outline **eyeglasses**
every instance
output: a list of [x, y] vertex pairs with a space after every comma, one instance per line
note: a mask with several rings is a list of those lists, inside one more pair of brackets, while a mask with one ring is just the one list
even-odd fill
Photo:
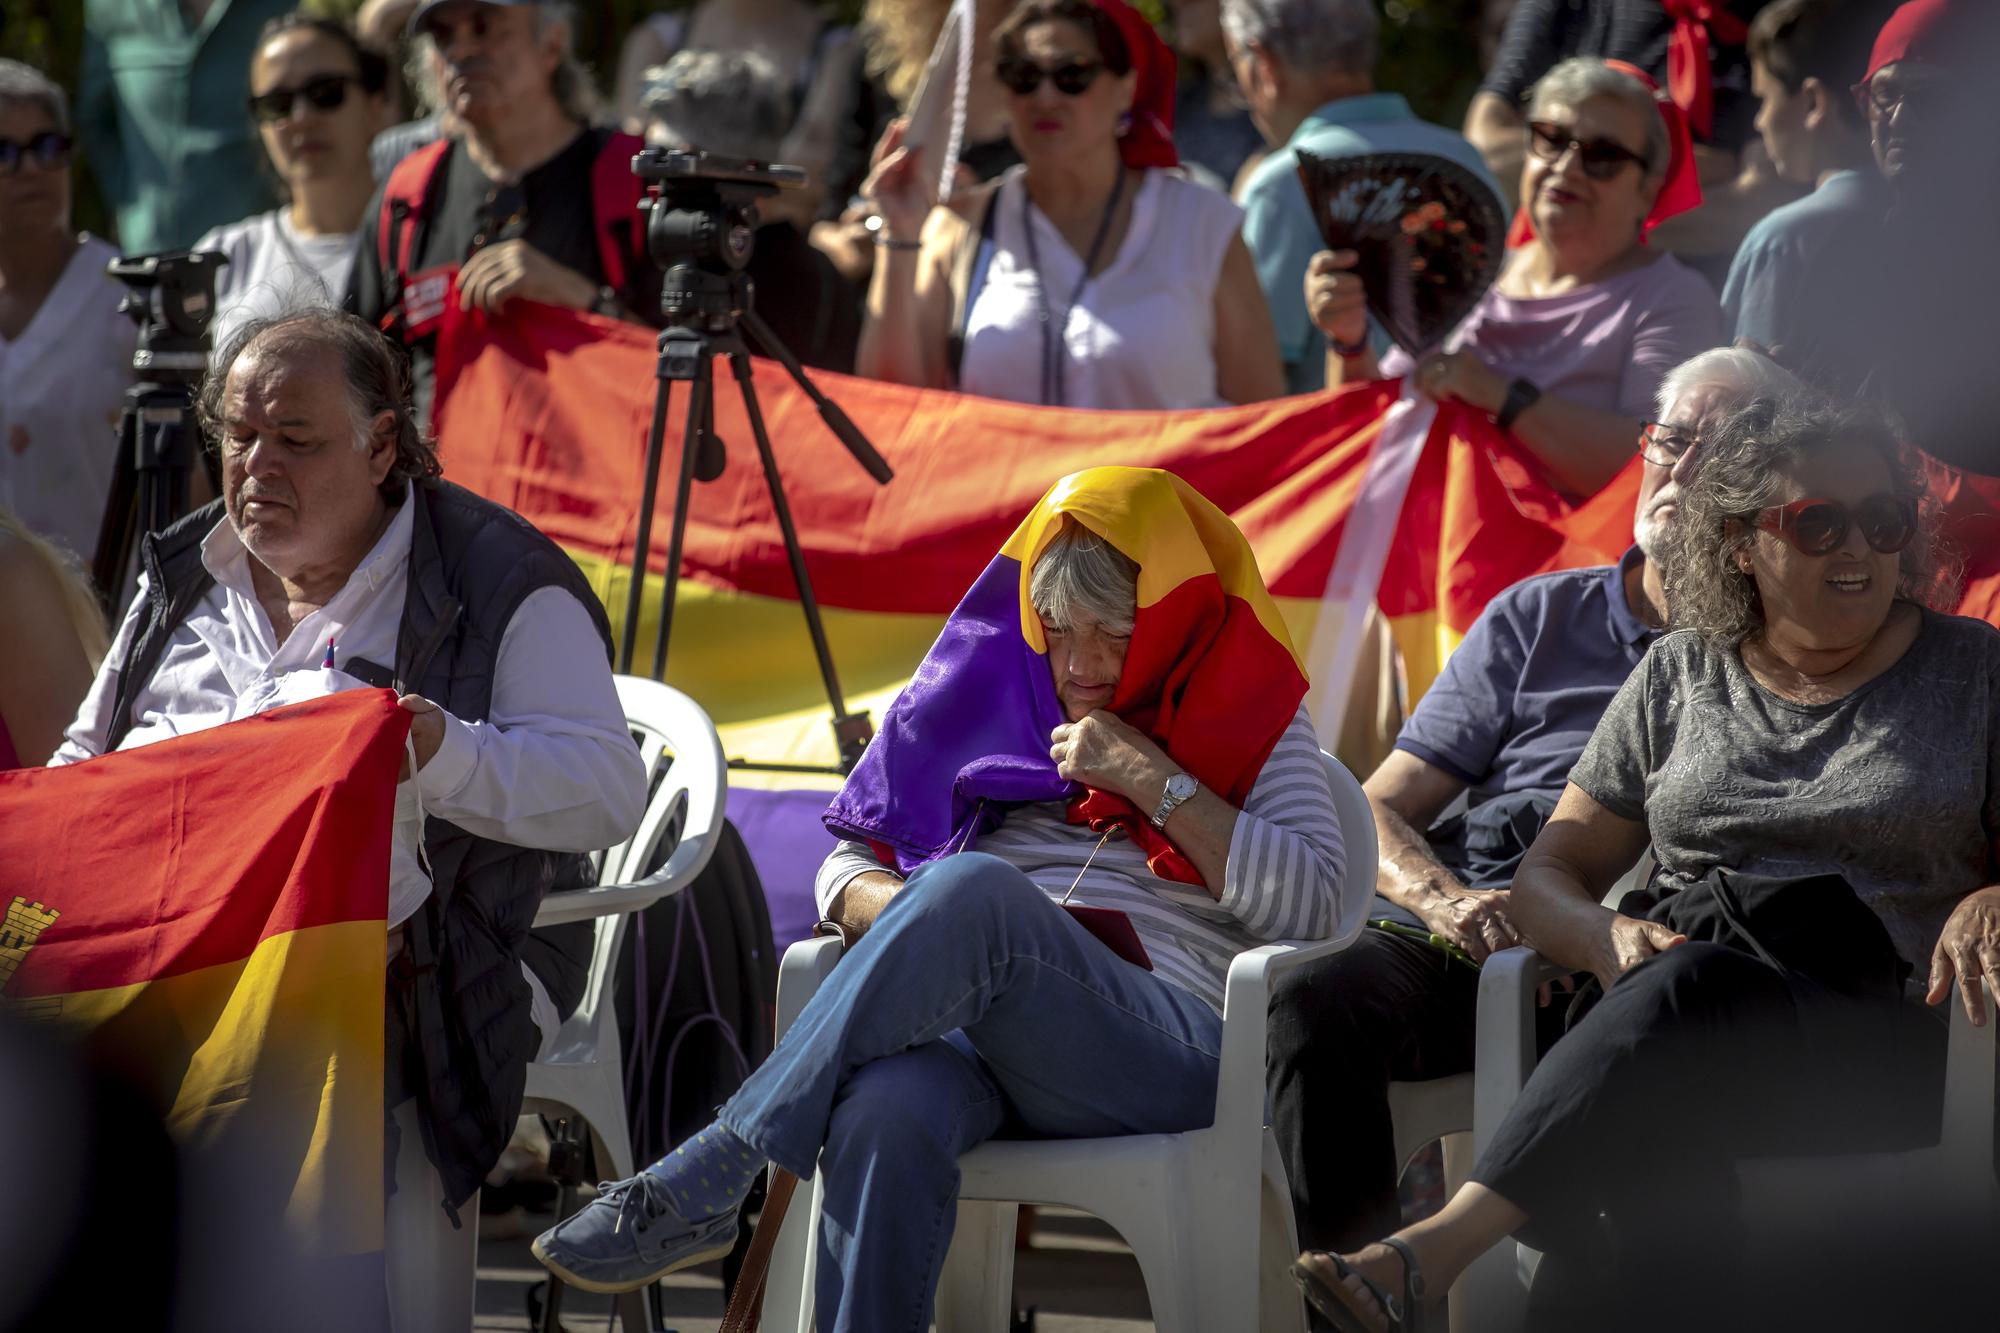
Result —
[[1757, 528], [1777, 534], [1806, 556], [1824, 556], [1838, 549], [1846, 540], [1851, 524], [1858, 524], [1866, 543], [1879, 554], [1894, 554], [1905, 548], [1916, 534], [1917, 505], [1915, 500], [1880, 493], [1861, 502], [1852, 510], [1838, 501], [1811, 497], [1758, 511], [1753, 522]]
[[23, 142], [0, 138], [0, 174], [16, 174], [25, 161], [32, 158], [41, 169], [52, 169], [66, 162], [73, 142], [69, 136], [52, 131], [44, 131]]
[[1951, 89], [1952, 81], [1942, 72], [1916, 64], [1901, 63], [1876, 73], [1873, 79], [1852, 84], [1849, 90], [1864, 119], [1885, 120], [1892, 116], [1907, 102], [1914, 104], [1927, 103]]
[[349, 85], [359, 81], [352, 75], [326, 75], [311, 79], [296, 89], [284, 88], [273, 89], [248, 99], [249, 110], [258, 122], [268, 124], [282, 123], [291, 117], [296, 102], [301, 98], [317, 111], [328, 112], [338, 109], [345, 102]]
[[1586, 176], [1594, 180], [1609, 180], [1617, 176], [1628, 162], [1644, 169], [1646, 158], [1613, 139], [1603, 138], [1584, 140], [1576, 138], [1569, 127], [1545, 121], [1530, 121], [1528, 151], [1536, 158], [1553, 163], [1560, 161], [1568, 149], [1576, 150], [1580, 167]]
[[997, 68], [998, 78], [1009, 91], [1020, 96], [1029, 96], [1038, 90], [1045, 78], [1052, 83], [1056, 90], [1066, 96], [1079, 96], [1089, 88], [1103, 68], [1102, 63], [1078, 59], [1047, 67], [1025, 58], [1011, 57], [999, 61]]
[[1699, 437], [1679, 427], [1660, 422], [1649, 421], [1644, 423], [1639, 438], [1641, 455], [1646, 461], [1662, 467], [1672, 467], [1692, 448], [1699, 443]]

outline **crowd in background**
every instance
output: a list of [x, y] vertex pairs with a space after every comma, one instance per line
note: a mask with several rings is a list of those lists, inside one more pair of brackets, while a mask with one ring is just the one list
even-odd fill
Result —
[[[2000, 909], [1987, 860], [2000, 813], [1986, 776], [2000, 693], [2000, 638], [1949, 613], [1955, 557], [1908, 446], [1973, 474], [2000, 476], [1986, 343], [2000, 288], [1990, 231], [2000, 166], [1981, 83], [2000, 55], [2000, 13], [1974, 0], [1523, 1], [1493, 6], [1488, 65], [1458, 127], [1425, 119], [1381, 73], [1383, 16], [1373, 0], [978, 0], [960, 138], [912, 116], [947, 0], [709, 0], [648, 14], [625, 33], [615, 70], [583, 63], [570, 6], [488, 0], [385, 0], [292, 13], [290, 0], [110, 0], [90, 6], [80, 70], [0, 61], [0, 767], [46, 762], [108, 649], [79, 566], [97, 549], [134, 339], [108, 259], [190, 246], [223, 254], [212, 333], [218, 365], [299, 306], [343, 307], [407, 352], [419, 423], [427, 419], [447, 302], [495, 313], [528, 301], [657, 328], [664, 282], [641, 225], [631, 156], [646, 145], [803, 165], [809, 182], [763, 207], [747, 274], [758, 312], [807, 366], [994, 399], [1115, 411], [1225, 407], [1388, 378], [1491, 417], [1570, 499], [1588, 498], [1642, 457], [1634, 549], [1619, 565], [1526, 583], [1493, 604], [1368, 785], [1382, 837], [1386, 919], [1478, 958], [1526, 938], [1606, 991], [1605, 1017], [1542, 1078], [1442, 1219], [1376, 1243], [1395, 1227], [1386, 1084], [1469, 1068], [1473, 985], [1387, 930], [1296, 981], [1274, 1012], [1272, 1105], [1305, 1241], [1345, 1250], [1301, 1265], [1315, 1305], [1366, 1324], [1433, 1289], [1523, 1220], [1641, 1212], [1658, 1200], [1576, 1194], [1576, 1145], [1612, 1134], [1590, 1103], [1663, 1098], [1661, 1065], [1622, 1083], [1631, 1046], [1797, 989], [1685, 944], [1685, 922], [1590, 915], [1650, 841], [1664, 883], [1693, 894], [1721, 867], [1799, 873], [1804, 849], [1849, 837], [1840, 868], [1881, 925], [1876, 972], [1928, 968], [1933, 1004], [1981, 970], [2000, 977]], [[1512, 223], [1501, 273], [1435, 351], [1415, 357], [1388, 340], [1354, 251], [1327, 250], [1299, 179], [1299, 158], [1418, 152], [1447, 160]], [[656, 1273], [659, 1253], [607, 1256], [586, 1223], [555, 1247], [615, 1276]], [[86, 156], [117, 241], [74, 230], [73, 170]], [[1792, 1070], [1791, 1095], [1847, 1096], [1850, 1084]], [[1715, 796], [1714, 765], [1748, 754], [1757, 774]], [[1746, 1086], [1773, 1087], [1758, 1050], [1729, 1052]], [[1587, 1300], [1633, 1291], [1642, 1271], [1616, 1266]], [[722, 1192], [698, 1227], [720, 1235], [742, 1197]], [[1644, 992], [1619, 978], [1673, 949]], [[1555, 1248], [1587, 1260], [1596, 1241], [1556, 1230]], [[1673, 1255], [1667, 1209], [1642, 1234]], [[1964, 687], [1938, 709], [1928, 681]]]

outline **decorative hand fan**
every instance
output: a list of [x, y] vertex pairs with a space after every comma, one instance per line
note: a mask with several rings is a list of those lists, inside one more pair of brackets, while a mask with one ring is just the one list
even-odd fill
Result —
[[1298, 172], [1326, 246], [1358, 252], [1355, 272], [1363, 279], [1369, 312], [1407, 353], [1418, 359], [1439, 347], [1497, 278], [1501, 267], [1507, 222], [1489, 185], [1451, 159], [1420, 153], [1388, 153], [1326, 159], [1300, 150]]

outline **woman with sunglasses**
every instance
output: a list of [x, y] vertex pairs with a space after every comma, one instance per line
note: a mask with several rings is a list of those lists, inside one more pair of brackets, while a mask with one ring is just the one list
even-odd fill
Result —
[[1677, 108], [1634, 68], [1583, 56], [1558, 63], [1530, 94], [1528, 141], [1519, 190], [1523, 202], [1508, 238], [1510, 252], [1500, 277], [1449, 337], [1445, 350], [1416, 363], [1399, 348], [1378, 359], [1368, 337], [1367, 298], [1351, 251], [1315, 255], [1306, 275], [1306, 304], [1328, 341], [1328, 384], [1413, 374], [1417, 388], [1436, 399], [1459, 399], [1491, 415], [1545, 465], [1551, 481], [1576, 496], [1593, 494], [1625, 467], [1660, 381], [1671, 368], [1724, 340], [1719, 302], [1704, 278], [1645, 241], [1654, 225], [1700, 204], [1690, 137]]
[[931, 154], [903, 146], [901, 125], [890, 128], [867, 187], [882, 220], [857, 369], [870, 377], [1018, 401], [1103, 409], [1178, 409], [1255, 401], [1282, 395], [1283, 381], [1270, 314], [1240, 233], [1242, 212], [1232, 201], [1178, 173], [1170, 126], [1175, 88], [1173, 55], [1146, 20], [1121, 0], [1023, 0], [995, 32], [998, 65], [1023, 163], [990, 185], [959, 193], [948, 208], [930, 209]]
[[249, 110], [287, 202], [277, 209], [210, 231], [194, 248], [221, 251], [229, 261], [217, 277], [217, 312], [211, 326], [211, 346], [219, 352], [242, 323], [303, 304], [334, 305], [343, 297], [361, 236], [363, 217], [374, 187], [368, 152], [371, 141], [389, 123], [388, 66], [385, 57], [364, 47], [344, 23], [299, 11], [272, 20], [262, 31], [249, 69]]
[[131, 377], [136, 328], [118, 309], [125, 289], [105, 271], [118, 252], [110, 243], [72, 230], [71, 125], [67, 97], [53, 81], [26, 64], [0, 58], [0, 510], [10, 509], [34, 532], [87, 559], [93, 554], [115, 463], [115, 429]]
[[[1473, 1258], [1511, 1233], [1548, 1252], [1534, 1282], [1537, 1305], [1559, 1291], [1585, 1307], [1566, 1311], [1568, 1327], [1712, 1327], [1716, 1311], [1750, 1309], [1736, 1264], [1746, 1241], [1731, 1208], [1737, 1158], [1915, 1147], [1937, 1136], [1948, 1009], [1955, 994], [1975, 1024], [1984, 1020], [1981, 979], [2000, 981], [2000, 892], [1992, 859], [2000, 807], [2000, 630], [1953, 614], [1957, 570], [1935, 543], [1937, 516], [1914, 461], [1877, 417], [1812, 401], [1763, 400], [1702, 441], [1669, 538], [1667, 595], [1672, 624], [1613, 699], [1513, 882], [1511, 909], [1520, 932], [1552, 963], [1592, 976], [1603, 995], [1541, 1062], [1487, 1144], [1469, 1182], [1436, 1217], [1345, 1256], [1305, 1255], [1296, 1271], [1314, 1303], [1341, 1329], [1412, 1327], [1424, 1290], [1440, 1295]], [[1657, 861], [1649, 909], [1599, 904], [1649, 844]], [[1909, 1310], [1866, 1327], [1946, 1327]], [[1827, 1325], [1794, 1307], [1765, 1327]], [[1655, 1125], [1665, 1131], [1639, 1150], [1631, 1136]]]

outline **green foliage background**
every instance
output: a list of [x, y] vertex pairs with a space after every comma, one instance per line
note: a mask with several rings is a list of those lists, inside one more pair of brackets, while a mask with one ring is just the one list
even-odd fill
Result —
[[[1381, 0], [1383, 19], [1379, 86], [1405, 94], [1420, 117], [1457, 127], [1480, 75], [1478, 45], [1482, 0]], [[21, 60], [49, 73], [74, 92], [83, 46], [84, 0], [0, 0], [0, 56]], [[579, 50], [608, 84], [624, 34], [645, 15], [659, 9], [686, 9], [693, 0], [576, 0]], [[75, 220], [80, 227], [107, 234], [106, 214], [85, 161], [79, 161]], [[362, 0], [307, 0], [303, 8], [350, 15]], [[1136, 5], [1158, 23], [1169, 5], [1163, 0], [1135, 0]], [[839, 0], [828, 7], [850, 19], [858, 17], [862, 0]]]

